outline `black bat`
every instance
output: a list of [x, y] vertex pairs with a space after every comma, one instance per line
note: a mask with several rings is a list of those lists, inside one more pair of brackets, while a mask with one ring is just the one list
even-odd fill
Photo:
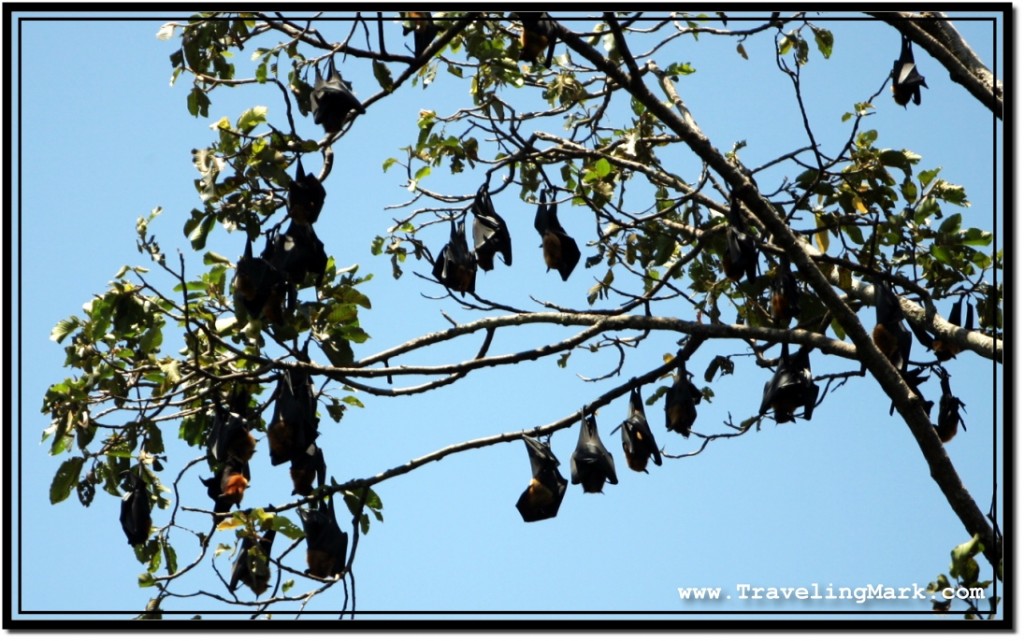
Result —
[[344, 81], [335, 67], [332, 57], [328, 63], [329, 74], [326, 80], [322, 78], [319, 67], [315, 67], [315, 82], [311, 95], [311, 107], [314, 117], [314, 123], [322, 125], [326, 133], [338, 133], [351, 113], [366, 114], [365, 108], [352, 92], [350, 83]]
[[[923, 373], [926, 371], [923, 366], [901, 373], [904, 381], [915, 394], [922, 399], [923, 405], [926, 413], [929, 413], [934, 404], [932, 401], [925, 401], [922, 393], [919, 388], [921, 384], [928, 380], [929, 376]], [[891, 402], [889, 413], [891, 417], [895, 410], [895, 404]]]
[[628, 418], [620, 425], [623, 448], [628, 466], [634, 471], [647, 473], [648, 460], [652, 458], [659, 467], [662, 463], [660, 452], [646, 418], [639, 387], [634, 387], [630, 393]]
[[523, 61], [536, 62], [541, 53], [547, 48], [547, 54], [544, 61], [544, 66], [550, 68], [553, 57], [555, 45], [557, 41], [553, 24], [547, 12], [518, 12], [510, 15], [519, 19], [522, 25], [522, 31], [520, 35], [520, 52], [517, 60]]
[[300, 156], [297, 161], [296, 177], [290, 182], [288, 189], [288, 213], [294, 221], [304, 224], [312, 224], [316, 222], [322, 210], [326, 196], [326, 191], [317, 177], [313, 173], [308, 174], [304, 172]]
[[434, 263], [432, 272], [434, 277], [447, 288], [458, 292], [462, 294], [474, 292], [477, 268], [476, 260], [469, 250], [466, 238], [464, 220], [457, 225], [452, 219], [451, 224], [450, 240], [442, 249]]
[[544, 260], [548, 270], [557, 269], [564, 282], [568, 279], [581, 257], [580, 251], [575, 240], [567, 234], [560, 224], [557, 217], [557, 202], [547, 203], [547, 190], [541, 192], [541, 199], [535, 216], [534, 227], [541, 236]]
[[209, 479], [199, 479], [207, 488], [207, 494], [214, 502], [213, 511], [222, 516], [214, 515], [214, 522], [218, 523], [224, 518], [223, 514], [229, 511], [232, 506], [240, 506], [251, 477], [248, 462], [231, 459], [226, 462], [218, 465], [215, 470], [215, 475]]
[[939, 374], [942, 393], [939, 403], [938, 422], [934, 425], [938, 435], [944, 443], [949, 442], [956, 434], [961, 424], [966, 431], [966, 424], [959, 412], [965, 408], [965, 404], [957, 397], [952, 394], [948, 374], [944, 369], [940, 369]]
[[542, 443], [531, 437], [523, 436], [531, 463], [532, 475], [530, 483], [520, 496], [516, 504], [517, 508], [525, 522], [532, 522], [556, 517], [568, 484], [558, 470], [559, 462], [552, 452], [550, 446]]
[[791, 272], [788, 261], [783, 261], [778, 265], [776, 274], [772, 284], [772, 296], [771, 301], [773, 322], [779, 327], [788, 327], [792, 319], [797, 317], [799, 313], [799, 291], [796, 280]]
[[906, 107], [912, 97], [915, 105], [921, 105], [921, 87], [927, 88], [924, 77], [918, 73], [914, 59], [911, 40], [904, 35], [902, 39], [900, 57], [894, 62], [892, 74], [893, 83], [892, 91], [895, 102], [900, 105]]
[[[945, 361], [955, 357], [961, 350], [958, 345], [941, 337], [936, 337], [932, 343], [932, 347], [938, 360]], [[963, 299], [961, 298], [953, 304], [948, 320], [951, 324], [960, 326], [963, 309]], [[962, 327], [968, 331], [973, 331], [974, 327], [974, 306], [969, 302], [967, 303], [966, 320]]]
[[315, 443], [311, 443], [306, 450], [293, 456], [291, 460], [290, 474], [293, 482], [293, 495], [308, 496], [314, 491], [314, 480], [318, 487], [323, 485], [326, 472], [326, 468], [322, 450]]
[[305, 282], [307, 273], [315, 276], [315, 283], [317, 287], [321, 285], [328, 261], [324, 245], [317, 236], [312, 225], [293, 220], [283, 235], [273, 230], [268, 236], [268, 243], [263, 255], [272, 264], [285, 276], [293, 288], [302, 286]]
[[243, 256], [238, 260], [233, 284], [236, 315], [243, 324], [247, 318], [265, 318], [271, 322], [278, 323], [283, 322], [283, 306], [286, 289], [286, 279], [277, 268], [262, 256], [253, 257], [251, 239], [247, 239]]
[[433, 21], [432, 12], [410, 11], [408, 12], [400, 12], [403, 18], [406, 22], [403, 26], [403, 35], [408, 35], [411, 31], [414, 35], [414, 51], [417, 58], [421, 57], [439, 32]]
[[233, 566], [229, 589], [234, 594], [240, 582], [250, 588], [256, 596], [260, 595], [268, 588], [270, 576], [270, 554], [272, 545], [276, 535], [276, 531], [271, 529], [264, 532], [256, 544], [254, 536], [249, 535], [245, 536], [238, 556]]
[[319, 501], [319, 506], [317, 510], [299, 509], [298, 511], [306, 537], [307, 549], [307, 566], [309, 574], [320, 578], [330, 578], [343, 574], [345, 568], [348, 539], [347, 533], [341, 530], [336, 519], [332, 495], [327, 502]]
[[255, 447], [255, 441], [245, 421], [238, 415], [223, 408], [219, 404], [214, 407], [214, 418], [208, 441], [208, 448], [211, 459], [216, 463], [224, 463], [232, 459], [247, 461], [252, 458]]
[[297, 456], [301, 457], [315, 441], [317, 436], [318, 419], [316, 415], [316, 402], [310, 377], [304, 372], [297, 370], [287, 370], [279, 373], [275, 394], [276, 398], [272, 420], [267, 430], [271, 462], [274, 466], [293, 461]]
[[120, 522], [129, 544], [133, 546], [145, 543], [148, 539], [152, 523], [149, 493], [140, 475], [134, 471], [130, 473], [127, 489], [128, 493], [122, 497], [120, 513]]
[[686, 437], [690, 435], [692, 427], [697, 417], [696, 405], [704, 398], [701, 392], [692, 382], [684, 361], [680, 364], [672, 386], [668, 390], [666, 394], [665, 412], [666, 416], [666, 428], [670, 431], [676, 432]]
[[613, 458], [611, 453], [606, 449], [599, 436], [595, 417], [591, 415], [584, 417], [581, 421], [580, 431], [576, 448], [571, 456], [571, 484], [581, 484], [584, 493], [601, 493], [606, 481], [611, 484], [618, 484]]
[[764, 416], [770, 407], [774, 412], [774, 417], [777, 423], [795, 422], [794, 413], [797, 408], [804, 407], [803, 419], [811, 420], [817, 399], [819, 388], [813, 381], [809, 361], [809, 348], [803, 346], [790, 358], [788, 344], [783, 343], [782, 354], [772, 379], [765, 385], [759, 413]]
[[475, 248], [476, 262], [479, 267], [487, 272], [494, 268], [494, 255], [500, 251], [504, 263], [510, 266], [512, 262], [512, 250], [511, 241], [507, 225], [499, 214], [495, 210], [486, 185], [482, 185], [477, 192], [471, 210], [474, 216], [473, 227], [473, 235]]
[[912, 344], [912, 336], [903, 324], [904, 316], [898, 299], [890, 288], [879, 279], [874, 285], [875, 289], [876, 323], [872, 333], [873, 341], [878, 348], [901, 374], [906, 372]]
[[722, 258], [723, 270], [726, 276], [734, 282], [739, 282], [745, 274], [749, 282], [757, 277], [757, 265], [758, 261], [757, 250], [753, 240], [745, 232], [741, 231], [742, 225], [739, 200], [734, 197], [731, 202], [729, 213], [727, 217], [729, 225], [726, 231], [726, 251]]

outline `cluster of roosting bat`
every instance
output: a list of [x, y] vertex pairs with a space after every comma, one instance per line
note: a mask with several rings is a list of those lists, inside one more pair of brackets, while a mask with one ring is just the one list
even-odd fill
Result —
[[[309, 497], [325, 483], [326, 469], [323, 452], [317, 444], [319, 418], [316, 413], [316, 400], [310, 375], [298, 369], [279, 371], [272, 400], [274, 404], [272, 416], [267, 426], [266, 437], [271, 465], [276, 466], [289, 463], [294, 495]], [[202, 481], [214, 503], [214, 524], [226, 518], [232, 507], [240, 507], [251, 478], [249, 466], [256, 444], [248, 424], [249, 395], [241, 392], [226, 409], [215, 401], [213, 421], [208, 442], [208, 461], [214, 476]], [[307, 544], [307, 570], [309, 575], [324, 579], [338, 576], [344, 572], [348, 536], [337, 524], [332, 497], [325, 501], [321, 496], [311, 509], [299, 509]], [[266, 589], [270, 573], [268, 558], [276, 531], [269, 529], [261, 534], [246, 532], [239, 555], [233, 567], [229, 588], [234, 593], [239, 583], [247, 585], [258, 596]], [[309, 362], [304, 351], [300, 356], [300, 361]]]
[[[529, 484], [519, 497], [516, 506], [525, 522], [539, 521], [556, 516], [568, 485], [558, 470], [559, 464], [549, 445], [529, 436], [523, 436], [531, 464], [532, 477]], [[606, 482], [614, 485], [618, 483], [613, 457], [600, 438], [595, 415], [581, 411], [581, 425], [576, 447], [570, 459], [571, 483], [582, 486], [583, 493], [601, 493]], [[646, 473], [650, 460], [659, 467], [662, 463], [662, 457], [646, 416], [639, 386], [631, 388], [626, 419], [612, 431], [620, 430], [622, 447], [628, 467], [633, 471]], [[665, 423], [668, 430], [688, 437], [697, 416], [696, 406], [702, 400], [702, 393], [692, 382], [684, 361], [680, 364], [666, 395], [665, 410]]]
[[[475, 292], [477, 267], [487, 272], [494, 268], [494, 256], [499, 253], [505, 265], [512, 265], [512, 246], [508, 227], [504, 220], [495, 210], [486, 184], [478, 189], [470, 209], [473, 216], [473, 235], [474, 249], [470, 251], [466, 236], [464, 221], [457, 223], [452, 219], [450, 237], [433, 263], [433, 274], [436, 280], [450, 290], [462, 294]], [[549, 190], [543, 190], [534, 221], [534, 227], [540, 236], [543, 257], [548, 270], [555, 269], [560, 275], [563, 281], [567, 281], [580, 259], [581, 253], [575, 240], [569, 236], [559, 222], [557, 215], [557, 202], [548, 202]]]
[[[311, 282], [319, 289], [328, 263], [327, 253], [314, 228], [326, 200], [326, 190], [315, 175], [305, 172], [299, 156], [295, 176], [287, 187], [287, 219], [267, 231], [265, 249], [255, 257], [252, 238], [247, 238], [244, 253], [238, 261], [233, 282], [236, 317], [243, 323], [250, 319], [279, 324], [297, 307], [297, 291]], [[272, 466], [289, 463], [294, 495], [309, 497], [325, 483], [326, 469], [323, 452], [316, 442], [319, 424], [311, 376], [299, 369], [287, 369], [277, 372], [273, 414], [265, 432]], [[221, 523], [232, 509], [240, 507], [251, 480], [250, 462], [257, 446], [250, 425], [259, 418], [249, 416], [250, 395], [243, 388], [232, 393], [225, 406], [215, 394], [207, 446], [207, 458], [213, 477], [201, 480], [213, 502], [213, 524]], [[309, 509], [298, 509], [307, 544], [307, 573], [324, 580], [342, 575], [345, 569], [348, 536], [337, 523], [332, 496], [315, 498]], [[310, 97], [313, 120], [329, 134], [337, 133], [355, 115], [366, 111], [329, 59], [326, 80], [315, 66], [316, 81]], [[242, 535], [242, 546], [232, 569], [229, 588], [233, 593], [241, 582], [258, 596], [267, 589], [270, 573], [269, 557], [276, 531], [268, 528], [259, 533], [252, 527]], [[130, 475], [119, 518], [130, 545], [146, 543], [152, 523], [150, 501], [140, 467]], [[305, 346], [298, 355], [301, 362], [309, 362]], [[284, 232], [279, 231], [285, 221], [290, 224]]]
[[[288, 228], [281, 233], [282, 222], [268, 230], [264, 250], [256, 257], [249, 237], [233, 281], [238, 320], [259, 319], [278, 324], [296, 307], [297, 291], [311, 280], [320, 287], [329, 259], [314, 230], [327, 194], [318, 177], [305, 173], [300, 156], [287, 194]], [[316, 442], [318, 421], [311, 377], [298, 368], [278, 372], [273, 414], [265, 434], [273, 467], [289, 462], [294, 494], [308, 498], [324, 485], [326, 470], [323, 453]], [[240, 507], [251, 479], [249, 464], [257, 443], [251, 432], [248, 393], [231, 394], [226, 407], [216, 397], [206, 453], [213, 477], [201, 480], [213, 502], [214, 524], [222, 521], [233, 507]], [[462, 294], [474, 292], [477, 268], [490, 271], [498, 254], [509, 267], [512, 263], [511, 237], [504, 219], [495, 211], [486, 183], [480, 187], [471, 206], [474, 250], [470, 251], [463, 222], [451, 221], [450, 239], [433, 262], [433, 276], [448, 289]], [[935, 429], [943, 442], [948, 442], [963, 424], [963, 402], [952, 394], [948, 372], [940, 364], [909, 368], [912, 342], [899, 301], [888, 285], [879, 278], [874, 283], [877, 320], [871, 336], [876, 345], [920, 398], [919, 386], [928, 379], [927, 368], [938, 373], [942, 392]], [[759, 412], [763, 417], [770, 409], [777, 423], [795, 422], [798, 408], [803, 419], [810, 420], [820, 391], [811, 374], [808, 346], [791, 355], [785, 342], [772, 378], [766, 383]], [[310, 509], [299, 509], [307, 544], [307, 574], [322, 579], [344, 574], [348, 535], [338, 526], [332, 497], [316, 499]], [[524, 435], [533, 477], [515, 505], [527, 523], [556, 516], [568, 485], [549, 444]], [[600, 440], [595, 415], [583, 412], [577, 445], [571, 457], [571, 481], [588, 493], [601, 493], [605, 483], [618, 484], [613, 457]], [[315, 84], [309, 100], [314, 120], [328, 134], [337, 134], [355, 115], [367, 113], [329, 57], [326, 80], [315, 65]], [[554, 190], [544, 189], [534, 219], [547, 268], [567, 280], [581, 258], [579, 247], [558, 221]], [[229, 590], [245, 584], [258, 596], [266, 590], [270, 575], [270, 554], [276, 531], [251, 529], [243, 534], [241, 549], [232, 569]], [[645, 474], [650, 460], [660, 467], [662, 458], [646, 417], [638, 386], [630, 392], [627, 418], [618, 426], [628, 467]], [[721, 260], [725, 276], [735, 282], [758, 277], [758, 247], [741, 222], [739, 203], [733, 198], [727, 217], [726, 246]], [[152, 528], [150, 497], [142, 464], [128, 472], [119, 522], [131, 546], [145, 544]], [[703, 394], [694, 384], [683, 360], [665, 397], [666, 429], [689, 437]], [[519, 59], [551, 65], [557, 31], [546, 11], [509, 14], [521, 23]], [[780, 261], [771, 282], [771, 315], [776, 327], [787, 327], [800, 311], [800, 289], [786, 261]], [[917, 72], [910, 40], [905, 35], [892, 72], [894, 100], [900, 105], [920, 104], [925, 79]], [[414, 33], [415, 56], [421, 57], [439, 32], [430, 12], [403, 12], [404, 34]], [[959, 348], [910, 322], [912, 332], [940, 363], [956, 356]], [[948, 321], [960, 326], [964, 299], [955, 302]], [[965, 329], [973, 330], [973, 308], [968, 302]], [[927, 400], [923, 405], [929, 413], [934, 404]], [[304, 348], [299, 360], [309, 361]]]
[[[242, 321], [249, 318], [264, 319], [275, 324], [283, 323], [285, 311], [294, 312], [298, 290], [306, 284], [308, 278], [313, 278], [318, 289], [322, 282], [328, 261], [323, 243], [317, 236], [313, 226], [319, 218], [326, 199], [326, 190], [316, 175], [304, 171], [301, 156], [296, 160], [296, 174], [289, 184], [287, 196], [288, 228], [282, 233], [280, 229], [284, 221], [267, 230], [265, 249], [257, 258], [253, 254], [251, 238], [247, 238], [244, 254], [238, 261], [234, 282], [236, 316]], [[366, 114], [365, 108], [352, 92], [349, 83], [343, 80], [335, 67], [333, 58], [329, 58], [327, 79], [322, 76], [319, 66], [315, 66], [315, 83], [309, 98], [314, 123], [322, 126], [326, 134], [336, 134], [357, 114]]]
[[[279, 372], [275, 391], [271, 399], [274, 403], [272, 417], [265, 432], [273, 467], [289, 462], [294, 494], [308, 498], [324, 485], [326, 474], [323, 452], [316, 443], [318, 422], [315, 397], [310, 376], [297, 368]], [[212, 420], [207, 442], [207, 461], [214, 476], [201, 480], [213, 502], [213, 523], [217, 524], [227, 518], [232, 509], [240, 507], [251, 481], [250, 462], [256, 450], [256, 441], [249, 424], [259, 420], [250, 415], [250, 394], [242, 388], [237, 388], [225, 406], [217, 396], [212, 404]], [[338, 526], [332, 496], [325, 501], [321, 496], [312, 502], [313, 508], [298, 510], [306, 538], [308, 575], [323, 579], [334, 578], [344, 573], [349, 535]], [[258, 533], [254, 527], [243, 533], [240, 551], [232, 569], [229, 588], [233, 593], [240, 583], [246, 585], [258, 596], [267, 589], [270, 572], [269, 556], [276, 532], [271, 528]], [[130, 471], [128, 494], [123, 498], [120, 519], [130, 545], [139, 545], [147, 541], [152, 523], [149, 495], [141, 476], [142, 469]], [[266, 511], [275, 512], [275, 507], [269, 506]]]

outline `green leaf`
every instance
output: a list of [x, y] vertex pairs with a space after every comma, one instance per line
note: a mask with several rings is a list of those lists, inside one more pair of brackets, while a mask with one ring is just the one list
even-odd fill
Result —
[[341, 401], [349, 405], [357, 407], [364, 408], [364, 404], [355, 396], [350, 395], [341, 399]]
[[823, 28], [816, 28], [812, 27], [814, 34], [816, 44], [823, 57], [827, 59], [831, 56], [834, 43], [834, 37], [831, 31]]
[[938, 261], [946, 265], [953, 265], [954, 261], [954, 257], [951, 251], [946, 247], [934, 244], [929, 249], [929, 253]]
[[49, 496], [51, 504], [56, 504], [62, 502], [70, 496], [72, 487], [77, 484], [84, 462], [84, 458], [80, 457], [72, 457], [61, 464], [57, 471], [51, 484]]
[[394, 92], [394, 83], [393, 78], [389, 69], [384, 63], [376, 59], [374, 59], [372, 66], [374, 76], [383, 90], [389, 93]]
[[960, 214], [955, 214], [945, 219], [937, 231], [942, 234], [949, 234], [956, 233], [960, 228], [962, 217]]
[[846, 336], [845, 331], [838, 321], [833, 319], [830, 325], [838, 340], [845, 340]]
[[72, 317], [58, 322], [51, 332], [50, 337], [51, 340], [58, 343], [62, 342], [68, 335], [81, 325], [81, 320], [73, 316]]
[[964, 244], [974, 246], [989, 246], [992, 242], [993, 236], [991, 232], [986, 231], [976, 228], [970, 228], [962, 233], [961, 239]]
[[916, 184], [908, 178], [903, 181], [901, 185], [901, 192], [905, 200], [909, 203], [913, 203], [917, 198], [918, 192]]
[[166, 567], [168, 574], [173, 574], [177, 572], [177, 560], [176, 553], [173, 547], [166, 543], [166, 541], [162, 541], [161, 545], [164, 557], [166, 560]]
[[922, 189], [926, 189], [937, 176], [941, 172], [941, 168], [934, 168], [936, 169], [922, 171], [918, 175], [918, 179], [921, 185]]
[[187, 97], [187, 107], [190, 114], [194, 117], [201, 117], [205, 118], [209, 117], [208, 109], [211, 103], [209, 99], [204, 92], [197, 87], [194, 87]]
[[738, 43], [736, 49], [739, 54], [743, 59], [748, 60], [749, 58], [747, 53], [742, 43]]
[[259, 125], [265, 123], [268, 108], [264, 106], [254, 106], [244, 112], [239, 118], [237, 124], [237, 128], [243, 132], [247, 133]]
[[879, 152], [879, 160], [883, 165], [900, 168], [909, 171], [910, 167], [910, 162], [906, 154], [900, 150], [887, 149]]

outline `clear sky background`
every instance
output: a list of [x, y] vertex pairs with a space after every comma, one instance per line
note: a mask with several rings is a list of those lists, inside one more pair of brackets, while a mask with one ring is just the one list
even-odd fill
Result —
[[[600, 435], [615, 457], [620, 483], [592, 496], [570, 485], [557, 518], [526, 525], [514, 507], [531, 474], [524, 446], [518, 441], [455, 455], [375, 487], [384, 502], [384, 519], [361, 538], [355, 566], [358, 607], [370, 611], [584, 611], [586, 618], [619, 618], [601, 612], [666, 612], [641, 616], [673, 622], [697, 620], [688, 613], [732, 611], [737, 619], [815, 612], [821, 603], [743, 601], [735, 586], [923, 586], [948, 569], [950, 549], [969, 538], [932, 479], [911, 434], [871, 379], [854, 379], [815, 410], [814, 421], [780, 425], [765, 419], [761, 431], [711, 443], [701, 455], [650, 466], [650, 475], [628, 470], [614, 429], [626, 416], [625, 398], [600, 411]], [[204, 268], [180, 231], [191, 209], [200, 206], [190, 151], [212, 140], [210, 124], [257, 104], [267, 105], [271, 122], [285, 123], [281, 93], [271, 86], [215, 91], [209, 119], [194, 119], [186, 111], [187, 75], [171, 88], [169, 56], [178, 44], [154, 38], [162, 23], [188, 14], [165, 12], [145, 21], [61, 20], [21, 22], [9, 44], [19, 55], [12, 80], [21, 109], [13, 139], [22, 161], [15, 165], [15, 255], [22, 268], [14, 284], [19, 313], [15, 318], [14, 470], [14, 614], [54, 620], [61, 613], [128, 619], [156, 593], [136, 587], [140, 567], [118, 524], [119, 500], [100, 491], [88, 510], [73, 497], [50, 506], [47, 492], [61, 458], [51, 458], [40, 440], [49, 418], [39, 413], [46, 387], [64, 379], [64, 347], [48, 340], [52, 327], [102, 291], [123, 264], [152, 266], [135, 248], [135, 220], [159, 206], [165, 211], [151, 227], [173, 265], [181, 248], [190, 277]], [[359, 395], [366, 408], [352, 408], [337, 425], [322, 412], [320, 444], [327, 454], [328, 473], [339, 481], [373, 475], [453, 443], [488, 435], [526, 430], [571, 414], [594, 396], [658, 365], [680, 336], [655, 336], [630, 355], [622, 377], [591, 385], [578, 378], [604, 375], [615, 356], [575, 354], [563, 370], [552, 359], [483, 371], [428, 395], [391, 399]], [[461, 321], [477, 317], [450, 299], [433, 301], [443, 290], [410, 272], [430, 273], [427, 263], [407, 263], [406, 277], [393, 281], [388, 257], [369, 255], [370, 242], [404, 212], [386, 209], [407, 199], [400, 170], [382, 171], [384, 161], [415, 140], [417, 111], [426, 107], [445, 115], [470, 102], [467, 83], [441, 73], [428, 90], [409, 85], [376, 103], [334, 147], [337, 158], [317, 232], [339, 265], [354, 264], [376, 277], [362, 288], [374, 305], [360, 317], [372, 340], [357, 349], [357, 358], [449, 326], [441, 310]], [[737, 55], [735, 39], [677, 38], [659, 59], [690, 62], [698, 71], [677, 84], [696, 121], [721, 151], [744, 139], [743, 161], [752, 168], [806, 143], [788, 81], [775, 67], [770, 33], [747, 40], [748, 61]], [[928, 82], [921, 107], [896, 105], [885, 90], [861, 128], [878, 130], [880, 147], [907, 148], [924, 156], [917, 170], [942, 166], [942, 178], [965, 186], [972, 206], [962, 211], [966, 225], [990, 229], [1004, 202], [992, 187], [1003, 175], [993, 167], [993, 136], [1003, 125], [920, 49], [918, 65]], [[835, 33], [834, 55], [826, 61], [814, 48], [803, 78], [809, 117], [827, 152], [836, 150], [849, 133], [839, 118], [882, 86], [899, 50], [899, 36], [889, 25], [813, 17]], [[988, 509], [1002, 454], [1001, 368], [966, 353], [949, 364], [955, 392], [967, 403], [967, 428], [946, 447], [979, 507]], [[477, 276], [478, 292], [535, 310], [529, 297], [581, 308], [600, 268], [578, 267], [567, 283], [545, 272], [532, 222], [535, 209], [508, 188], [494, 202], [512, 230], [516, 262]], [[738, 356], [735, 375], [713, 380], [714, 401], [699, 406], [698, 433], [728, 432], [722, 421], [755, 415], [769, 372]], [[284, 502], [291, 489], [286, 466], [271, 468], [261, 441], [244, 507]], [[989, 68], [1002, 45], [991, 20], [955, 23]], [[492, 353], [507, 353], [577, 332], [535, 328], [497, 333]], [[894, 610], [929, 619], [927, 601], [827, 604], [858, 615]], [[671, 455], [693, 451], [700, 443], [664, 431], [661, 402], [647, 410], [658, 443]], [[343, 73], [363, 100], [379, 91], [367, 61], [337, 59]], [[476, 338], [416, 356], [415, 362], [444, 363], [468, 359], [479, 349]], [[593, 220], [584, 209], [564, 206], [559, 218], [581, 244], [593, 240]], [[697, 352], [689, 369], [701, 374], [714, 354], [740, 354], [743, 346], [709, 341]], [[173, 586], [177, 594], [217, 585], [207, 556], [201, 568]], [[555, 433], [552, 444], [567, 479], [578, 426]], [[244, 246], [242, 236], [217, 228], [208, 247], [235, 260]], [[677, 587], [720, 587], [733, 598], [714, 602], [681, 601]], [[482, 169], [426, 185], [469, 194], [482, 180]], [[208, 507], [198, 465], [183, 482], [183, 503]], [[176, 427], [164, 424], [172, 471], [201, 453], [175, 444]], [[168, 611], [223, 610], [223, 605], [199, 597], [164, 601]], [[340, 609], [341, 586], [313, 600], [312, 610]], [[855, 368], [813, 354], [814, 374]], [[323, 130], [295, 111], [300, 134], [320, 140]], [[422, 236], [435, 252], [446, 242], [446, 224]], [[331, 42], [346, 37], [348, 24], [318, 25]], [[655, 312], [693, 319], [682, 300]], [[509, 101], [536, 100], [536, 89], [504, 93]], [[389, 46], [403, 42], [398, 22], [388, 22]], [[179, 563], [192, 560], [180, 531]], [[288, 556], [294, 568], [304, 565], [302, 547]], [[938, 401], [937, 379], [924, 386], [925, 395]], [[319, 156], [306, 155], [306, 170], [320, 170]], [[235, 60], [244, 77], [251, 47]], [[231, 561], [222, 555], [215, 565], [227, 577]], [[162, 526], [170, 515], [157, 509], [153, 521]], [[154, 280], [170, 291], [172, 283], [154, 271]]]

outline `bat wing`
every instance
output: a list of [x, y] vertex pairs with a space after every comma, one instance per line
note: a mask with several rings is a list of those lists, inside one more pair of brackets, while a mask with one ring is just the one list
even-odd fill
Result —
[[288, 196], [288, 205], [289, 215], [298, 222], [311, 224], [316, 222], [322, 210], [326, 196], [326, 191], [315, 175], [304, 173], [299, 160], [296, 176], [289, 185]]
[[472, 211], [474, 215], [473, 232], [475, 252], [479, 266], [487, 271], [493, 269], [493, 258], [496, 253], [500, 252], [506, 265], [512, 265], [512, 250], [510, 236], [507, 225], [500, 215], [494, 210], [492, 202], [484, 184], [478, 191], [472, 206]]
[[133, 471], [131, 490], [123, 497], [120, 512], [120, 523], [130, 545], [138, 545], [146, 542], [149, 537], [149, 531], [152, 524], [151, 513], [151, 507], [149, 501], [148, 493], [142, 480]]
[[270, 529], [261, 536], [258, 545], [254, 544], [252, 538], [247, 536], [243, 540], [241, 549], [232, 569], [232, 574], [229, 585], [229, 590], [234, 594], [240, 582], [245, 584], [258, 596], [264, 592], [268, 586], [270, 577], [269, 558], [276, 531]]
[[557, 268], [563, 281], [567, 281], [581, 257], [581, 253], [575, 240], [563, 232], [557, 232], [561, 249], [560, 257]]

